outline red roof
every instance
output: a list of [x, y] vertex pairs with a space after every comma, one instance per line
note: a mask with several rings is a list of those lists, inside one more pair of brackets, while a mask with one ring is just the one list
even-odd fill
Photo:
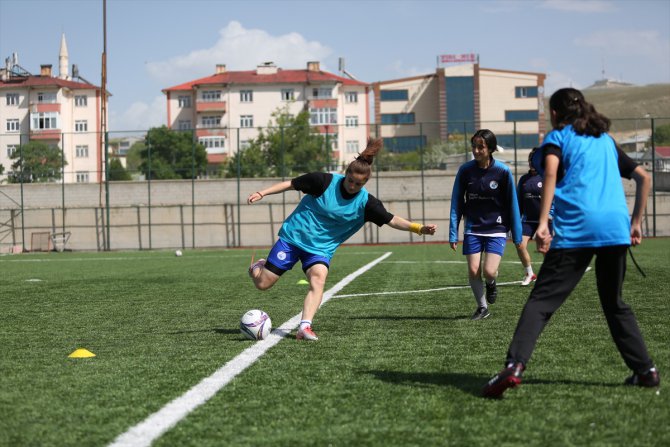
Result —
[[656, 146], [655, 149], [657, 154], [665, 158], [670, 158], [670, 146]]
[[94, 89], [99, 90], [100, 88], [94, 85], [86, 83], [60, 79], [60, 78], [41, 76], [28, 76], [26, 77], [13, 77], [6, 81], [0, 80], [0, 89], [4, 89], [22, 87], [55, 87], [73, 89]]
[[278, 69], [276, 73], [272, 74], [257, 74], [256, 70], [248, 71], [232, 71], [214, 75], [192, 81], [172, 87], [164, 89], [163, 92], [185, 90], [191, 90], [195, 86], [211, 85], [234, 84], [289, 84], [291, 83], [300, 84], [326, 82], [337, 82], [346, 85], [369, 86], [369, 84], [335, 75], [331, 73], [321, 71], [301, 70], [286, 70]]

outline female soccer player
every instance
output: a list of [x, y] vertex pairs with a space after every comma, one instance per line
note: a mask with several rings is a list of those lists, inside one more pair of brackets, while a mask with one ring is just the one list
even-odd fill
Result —
[[[497, 139], [494, 133], [487, 129], [480, 129], [471, 137], [471, 144], [474, 160], [464, 163], [459, 169], [453, 186], [451, 202], [449, 241], [452, 249], [456, 250], [458, 239], [458, 228], [462, 215], [465, 221], [464, 230], [463, 253], [467, 258], [469, 282], [478, 307], [470, 319], [479, 320], [489, 316], [488, 304], [493, 304], [497, 297], [497, 289], [496, 280], [501, 259], [505, 248], [507, 232], [511, 229], [515, 245], [519, 246], [522, 240], [520, 218], [513, 178], [509, 167], [493, 158], [493, 153], [497, 148]], [[482, 270], [485, 279], [486, 293], [482, 279]], [[482, 252], [486, 253], [482, 267]]]
[[366, 149], [346, 168], [345, 175], [315, 172], [303, 175], [288, 181], [281, 182], [250, 195], [247, 201], [251, 205], [268, 195], [294, 190], [306, 193], [296, 208], [283, 224], [279, 232], [279, 238], [271, 250], [267, 259], [261, 259], [250, 266], [249, 273], [255, 286], [261, 290], [267, 290], [277, 282], [282, 274], [289, 270], [300, 260], [310, 286], [304, 302], [301, 321], [295, 339], [313, 341], [319, 339], [310, 326], [321, 303], [331, 260], [337, 248], [369, 221], [381, 226], [386, 224], [395, 229], [414, 232], [420, 235], [433, 235], [437, 229], [436, 225], [422, 225], [391, 214], [385, 209], [381, 201], [370, 194], [364, 187], [371, 175], [371, 166], [375, 156], [382, 149], [382, 139], [369, 139]]
[[520, 285], [527, 286], [532, 282], [536, 280], [536, 276], [533, 271], [530, 255], [527, 250], [528, 241], [533, 238], [539, 223], [539, 216], [542, 185], [542, 178], [532, 166], [531, 159], [538, 148], [533, 148], [529, 154], [528, 160], [530, 168], [528, 173], [524, 175], [519, 179], [517, 187], [518, 200], [521, 217], [522, 227], [522, 242], [517, 248], [517, 253], [522, 264], [525, 270], [525, 275]]
[[[598, 294], [612, 337], [625, 363], [632, 371], [632, 375], [625, 380], [625, 384], [649, 387], [658, 386], [660, 382], [659, 374], [649, 356], [635, 317], [631, 309], [622, 299], [622, 288], [626, 266], [626, 251], [630, 245], [638, 245], [641, 241], [641, 222], [650, 186], [649, 175], [618, 149], [609, 134], [610, 120], [598, 112], [577, 89], [565, 88], [557, 91], [550, 97], [550, 110], [553, 129], [546, 137], [532, 163], [540, 172], [544, 166], [544, 181], [539, 225], [536, 235], [538, 250], [546, 255], [535, 285], [522, 312], [507, 354], [506, 367], [483, 387], [484, 397], [500, 397], [506, 389], [519, 385], [538, 338], [548, 321], [577, 285], [594, 255]], [[637, 192], [631, 221], [620, 176], [635, 179]], [[554, 237], [548, 229], [548, 217], [553, 199], [554, 203]]]

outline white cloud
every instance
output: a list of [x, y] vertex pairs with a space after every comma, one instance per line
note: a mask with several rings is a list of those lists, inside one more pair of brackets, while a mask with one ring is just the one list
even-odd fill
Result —
[[558, 71], [550, 71], [547, 73], [547, 77], [545, 81], [545, 96], [549, 97], [552, 93], [561, 88], [568, 87], [572, 87], [581, 90], [589, 85], [582, 85], [570, 74]]
[[541, 8], [561, 11], [566, 12], [593, 13], [603, 13], [616, 11], [616, 7], [611, 1], [599, 0], [544, 0], [540, 6]]
[[389, 78], [402, 78], [409, 77], [420, 76], [436, 72], [434, 68], [419, 67], [421, 68], [406, 66], [404, 61], [400, 60], [395, 60], [388, 68], [390, 74]]
[[587, 36], [575, 38], [573, 42], [578, 46], [601, 49], [603, 53], [621, 56], [638, 56], [655, 57], [662, 55], [663, 59], [667, 60], [670, 53], [670, 42], [662, 38], [659, 32], [654, 30], [607, 30], [595, 32]]
[[231, 21], [228, 25], [220, 30], [219, 40], [210, 48], [194, 50], [188, 54], [176, 56], [168, 60], [147, 63], [147, 69], [151, 77], [161, 83], [165, 88], [215, 73], [215, 64], [225, 64], [228, 70], [251, 70], [261, 63], [271, 61], [284, 68], [293, 69], [306, 68], [307, 61], [321, 61], [330, 55], [332, 51], [317, 41], [307, 41], [302, 35], [294, 32], [274, 37], [262, 29], [246, 29], [238, 21]]
[[110, 102], [110, 106], [109, 127], [111, 131], [147, 130], [152, 127], [158, 127], [167, 124], [167, 104], [165, 95], [154, 97], [150, 104], [140, 101], [132, 103], [126, 110], [119, 112], [114, 110], [113, 99]]

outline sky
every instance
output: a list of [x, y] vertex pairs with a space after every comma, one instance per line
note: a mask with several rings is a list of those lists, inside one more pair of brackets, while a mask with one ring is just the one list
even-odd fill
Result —
[[[436, 72], [438, 55], [476, 53], [483, 68], [546, 73], [545, 90], [548, 95], [560, 87], [585, 88], [604, 77], [640, 85], [670, 82], [670, 0], [223, 0], [106, 0], [107, 87], [112, 96], [109, 102], [109, 131], [142, 130], [166, 124], [166, 99], [162, 89], [214, 74], [216, 64], [226, 64], [227, 70], [251, 70], [269, 60], [284, 69], [305, 69], [308, 61], [321, 61], [321, 69], [339, 75], [338, 59], [344, 58], [346, 71], [361, 81], [369, 83]], [[61, 34], [66, 36], [70, 66], [77, 64], [81, 76], [95, 85], [101, 86], [103, 42], [103, 0], [0, 0], [0, 56], [3, 60], [17, 52], [20, 66], [34, 74], [39, 74], [41, 64], [51, 64], [57, 74]]]

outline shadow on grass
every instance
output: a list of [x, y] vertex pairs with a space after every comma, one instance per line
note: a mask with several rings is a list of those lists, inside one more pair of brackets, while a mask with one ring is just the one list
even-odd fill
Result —
[[457, 388], [465, 392], [476, 396], [480, 396], [483, 385], [489, 380], [488, 376], [465, 373], [437, 373], [415, 372], [369, 370], [367, 371], [361, 371], [361, 374], [368, 374], [374, 376], [379, 380], [400, 385], [413, 386], [449, 386]]
[[[417, 386], [447, 386], [457, 388], [466, 393], [479, 397], [481, 396], [481, 391], [483, 387], [493, 375], [486, 376], [477, 374], [467, 373], [436, 373], [370, 370], [359, 373], [371, 375], [382, 381], [396, 384], [416, 387]], [[523, 385], [564, 385], [573, 386], [617, 388], [625, 386], [619, 383], [608, 383], [593, 381], [567, 380], [524, 379]]]

